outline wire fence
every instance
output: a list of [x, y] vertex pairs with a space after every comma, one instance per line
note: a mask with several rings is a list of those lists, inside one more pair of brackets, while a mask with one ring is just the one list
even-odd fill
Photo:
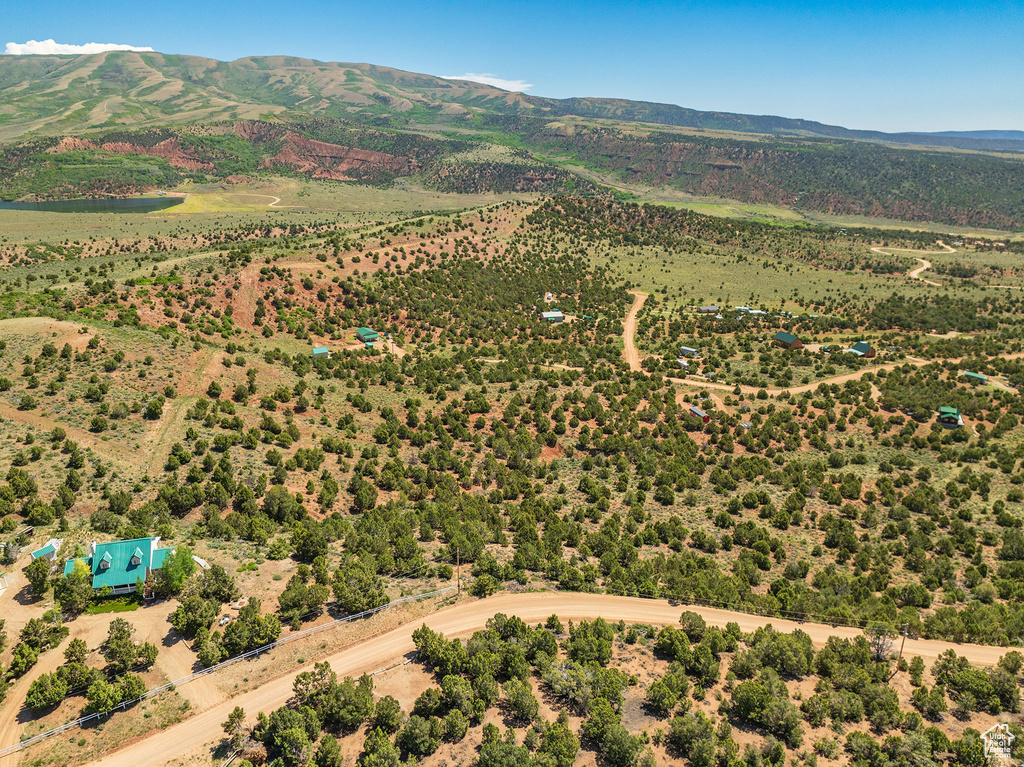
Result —
[[[127, 674], [148, 668], [150, 664], [139, 664], [120, 674], [116, 675], [108, 674], [107, 681], [113, 684], [119, 681]], [[431, 565], [426, 563], [414, 569], [402, 573], [390, 574], [389, 578], [410, 578], [422, 572]], [[304, 621], [318, 616], [324, 612], [323, 606], [308, 610], [299, 616], [300, 620]], [[85, 693], [89, 685], [90, 684], [69, 689], [64, 696], [69, 697]], [[193, 642], [183, 637], [181, 639], [190, 650], [195, 651]]]
[[[397, 599], [384, 605], [297, 632], [275, 642], [223, 661], [215, 665], [148, 691], [137, 698], [124, 702], [107, 711], [90, 714], [0, 750], [0, 757], [14, 753], [42, 740], [65, 731], [108, 716], [116, 711], [125, 709], [160, 693], [243, 660], [258, 656], [284, 644], [336, 627], [341, 624], [368, 617], [390, 607], [456, 591], [460, 587], [456, 585]], [[854, 628], [863, 630], [870, 621], [848, 622], [838, 617], [779, 609], [766, 609], [747, 603], [732, 603], [689, 595], [685, 596], [630, 593], [606, 587], [597, 593], [667, 601], [683, 606], [712, 607], [755, 616]]]
[[0, 750], [0, 758], [12, 754], [50, 737], [104, 718], [119, 710], [123, 710], [166, 691], [244, 660], [258, 656], [286, 644], [336, 627], [342, 624], [365, 618], [394, 606], [454, 592], [459, 588], [456, 584], [448, 587], [401, 598], [387, 604], [344, 617], [321, 625], [290, 634], [282, 639], [231, 658], [214, 665], [147, 691], [139, 697], [122, 702], [110, 710], [89, 714]]

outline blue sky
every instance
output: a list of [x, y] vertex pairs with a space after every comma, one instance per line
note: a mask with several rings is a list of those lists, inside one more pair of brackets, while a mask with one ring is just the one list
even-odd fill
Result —
[[52, 39], [61, 44], [118, 43], [228, 60], [250, 55], [286, 54], [326, 60], [366, 62], [443, 76], [477, 73], [532, 85], [528, 92], [550, 97], [603, 96], [665, 102], [700, 109], [799, 117], [856, 128], [890, 130], [1024, 129], [1024, 1], [939, 3], [910, 0], [899, 2], [706, 2], [607, 1], [483, 3], [458, 0], [444, 4], [387, 0], [357, 3], [316, 0], [182, 0], [160, 3], [117, 0], [36, 0], [30, 3], [5, 3], [0, 45]]

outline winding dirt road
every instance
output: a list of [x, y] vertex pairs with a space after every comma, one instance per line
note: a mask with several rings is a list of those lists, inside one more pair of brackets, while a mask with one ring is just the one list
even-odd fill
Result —
[[[798, 628], [809, 634], [815, 645], [823, 645], [830, 637], [853, 638], [862, 634], [860, 629], [787, 621], [710, 608], [671, 604], [667, 601], [592, 594], [548, 592], [524, 594], [504, 594], [481, 600], [466, 601], [359, 643], [326, 658], [339, 677], [355, 676], [387, 667], [414, 651], [412, 632], [423, 623], [447, 636], [466, 635], [482, 627], [496, 613], [516, 615], [532, 625], [555, 613], [563, 620], [589, 620], [599, 615], [607, 619], [661, 625], [676, 624], [683, 609], [696, 611], [711, 625], [724, 627], [730, 620], [738, 623], [742, 631], [750, 632], [769, 623], [781, 631], [789, 632]], [[204, 710], [188, 720], [128, 744], [93, 763], [97, 767], [138, 767], [167, 764], [178, 758], [194, 755], [209, 759], [209, 752], [223, 737], [221, 725], [236, 705], [244, 708], [251, 723], [259, 711], [268, 712], [286, 703], [291, 696], [294, 677], [308, 666], [277, 678], [256, 689]], [[943, 650], [952, 649], [975, 664], [992, 666], [1007, 650], [1003, 648], [908, 639], [903, 654], [933, 661]]]
[[268, 205], [268, 207], [273, 208], [302, 207], [300, 206], [280, 206], [281, 198], [271, 195], [255, 193], [250, 193], [237, 192], [233, 193], [228, 193], [234, 196], [254, 196], [268, 198], [272, 201]]
[[941, 284], [921, 277], [921, 273], [930, 269], [932, 265], [930, 261], [920, 258], [915, 259], [919, 262], [920, 266], [915, 269], [908, 272], [908, 277], [919, 280], [931, 286], [941, 287]]
[[[822, 384], [834, 385], [860, 379], [869, 373], [876, 373], [880, 371], [889, 371], [907, 364], [918, 367], [934, 363], [960, 363], [966, 358], [938, 359], [929, 360], [909, 356], [898, 362], [888, 363], [837, 376], [821, 379], [808, 384], [781, 388], [774, 388], [739, 385], [741, 392], [747, 394], [755, 394], [762, 389], [770, 396], [782, 394], [797, 394], [814, 391]], [[716, 382], [674, 378], [669, 377], [665, 379], [672, 383], [685, 386], [733, 392], [737, 385]], [[1015, 352], [997, 355], [1000, 359], [1012, 360], [1024, 357], [1024, 352]]]
[[624, 345], [623, 356], [632, 371], [642, 371], [641, 360], [638, 351], [635, 346], [634, 340], [636, 328], [636, 316], [648, 298], [648, 294], [637, 290], [632, 290], [628, 293], [634, 296], [634, 303], [625, 317], [623, 335]]
[[934, 283], [930, 280], [925, 280], [921, 274], [921, 272], [929, 270], [932, 266], [932, 262], [925, 258], [919, 258], [917, 262], [922, 265], [915, 269], [910, 269], [906, 274], [911, 280], [919, 280], [926, 285], [930, 285], [935, 288], [940, 288], [943, 286], [938, 283]]
[[[919, 262], [920, 266], [915, 269], [908, 272], [907, 276], [912, 279], [918, 280], [928, 285], [935, 287], [942, 287], [941, 283], [938, 283], [919, 276], [925, 271], [929, 270], [932, 266], [931, 262], [915, 255], [915, 259]], [[897, 248], [891, 248], [888, 250], [898, 250], [913, 254], [919, 253], [924, 254], [948, 254], [957, 252], [955, 249], [940, 241], [936, 243], [945, 249], [941, 251], [921, 251]], [[872, 247], [871, 250], [876, 253], [883, 255], [893, 256], [895, 254], [882, 249], [879, 247]]]

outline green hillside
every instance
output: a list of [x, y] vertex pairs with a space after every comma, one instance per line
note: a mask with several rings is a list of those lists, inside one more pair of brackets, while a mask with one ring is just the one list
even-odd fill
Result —
[[575, 175], [572, 169], [589, 168], [622, 192], [641, 184], [688, 194], [826, 213], [1010, 230], [1024, 229], [1024, 153], [1009, 151], [1024, 145], [1010, 137], [896, 135], [858, 131], [803, 120], [699, 111], [671, 105], [613, 99], [549, 99], [373, 65], [325, 62], [289, 57], [251, 57], [230, 62], [155, 53], [114, 52], [84, 56], [5, 56], [0, 61], [0, 156], [0, 197], [7, 199], [135, 192], [174, 184], [184, 178], [205, 181], [272, 170], [315, 178], [386, 185], [403, 176], [444, 192], [567, 192], [599, 194], [611, 191]]

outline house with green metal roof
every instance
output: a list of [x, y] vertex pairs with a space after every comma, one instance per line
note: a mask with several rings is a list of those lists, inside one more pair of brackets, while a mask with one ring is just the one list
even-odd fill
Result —
[[330, 353], [329, 348], [325, 346], [313, 348], [312, 352], [313, 358], [330, 358]]
[[356, 335], [361, 342], [368, 343], [372, 343], [379, 340], [379, 336], [377, 332], [369, 328], [361, 327], [356, 330]]
[[847, 350], [847, 353], [853, 353], [859, 357], [868, 358], [872, 358], [876, 356], [876, 351], [867, 341], [860, 341]]
[[135, 588], [138, 581], [145, 581], [152, 572], [162, 568], [167, 556], [175, 550], [173, 547], [158, 548], [160, 537], [145, 538], [99, 543], [93, 542], [90, 547], [90, 556], [82, 559], [70, 559], [65, 563], [64, 572], [65, 577], [74, 571], [76, 563], [82, 561], [88, 568], [92, 577], [92, 588], [96, 591], [109, 587], [114, 594], [130, 593]]
[[792, 349], [799, 349], [803, 347], [803, 343], [796, 335], [783, 331], [779, 331], [774, 335], [773, 340], [779, 345], [785, 348]]
[[987, 381], [987, 376], [983, 374], [967, 371], [965, 371], [964, 375], [972, 385], [984, 385]]
[[951, 406], [941, 406], [938, 410], [938, 421], [944, 428], [951, 429], [962, 427], [964, 423], [959, 409]]

